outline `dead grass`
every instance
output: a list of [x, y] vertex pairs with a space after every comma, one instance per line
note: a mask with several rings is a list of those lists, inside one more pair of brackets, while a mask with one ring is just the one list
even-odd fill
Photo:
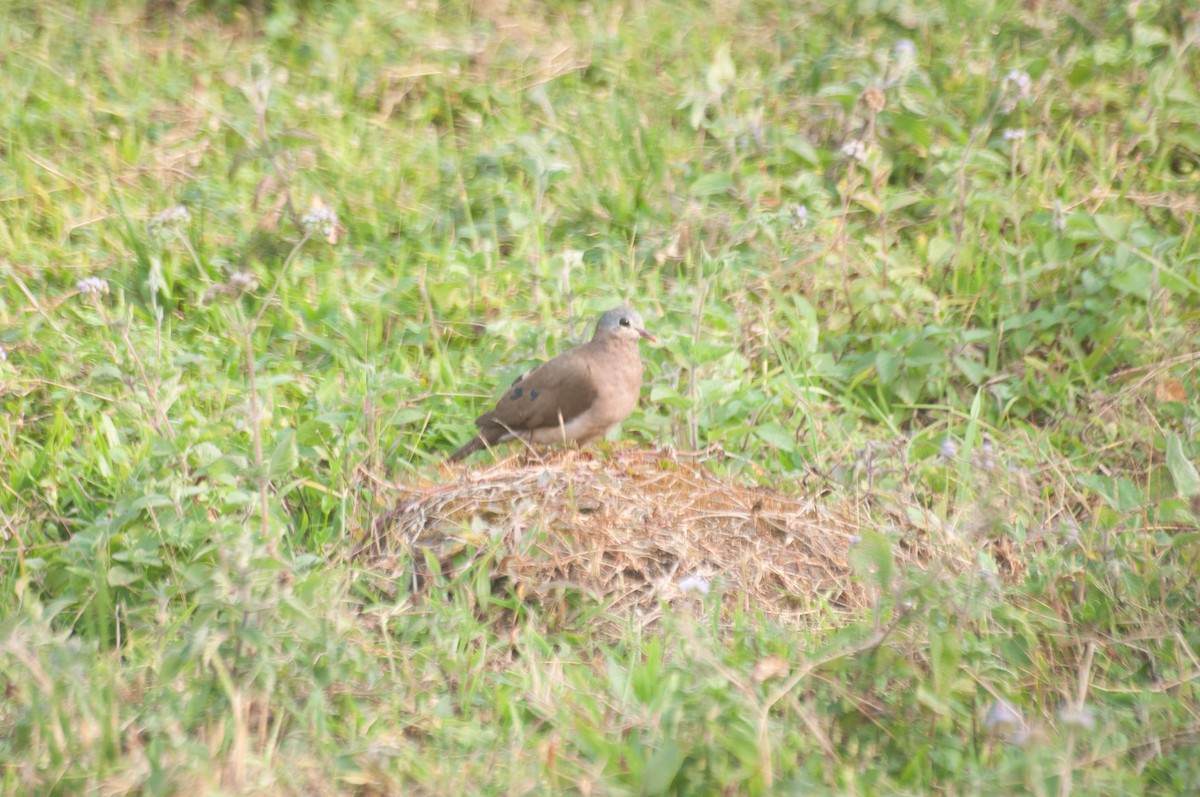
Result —
[[685, 596], [681, 581], [687, 577], [721, 591], [725, 616], [736, 609], [762, 613], [785, 622], [799, 622], [825, 607], [860, 609], [868, 598], [863, 586], [852, 580], [847, 557], [857, 530], [852, 511], [761, 487], [719, 478], [698, 461], [657, 451], [626, 450], [603, 456], [561, 451], [540, 459], [522, 453], [489, 466], [446, 469], [457, 480], [427, 489], [378, 518], [372, 538], [359, 547], [358, 556], [374, 571], [412, 577], [418, 591], [427, 583], [428, 563], [433, 559], [445, 574], [466, 566], [499, 543], [492, 577], [522, 599], [541, 598], [573, 588], [591, 596], [611, 611], [652, 623], [664, 606]]

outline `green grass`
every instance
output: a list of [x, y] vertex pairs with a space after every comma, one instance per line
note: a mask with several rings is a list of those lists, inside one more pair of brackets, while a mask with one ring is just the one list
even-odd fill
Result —
[[[14, 2], [0, 9], [0, 623], [0, 792], [16, 794], [521, 794], [1180, 794], [1200, 791], [1200, 535], [1197, 531], [1200, 118], [1198, 17], [1183, 4], [606, 3], [213, 3], [179, 11], [156, 4]], [[729, 475], [855, 510], [864, 527], [853, 563], [877, 599], [872, 609], [800, 628], [720, 609], [720, 587], [648, 628], [574, 593], [558, 608], [493, 590], [488, 550], [415, 596], [402, 561], [391, 574], [365, 570], [349, 553], [399, 494], [386, 486], [451, 479], [436, 463], [470, 434], [471, 420], [522, 367], [584, 339], [597, 312], [630, 300], [663, 342], [646, 350], [648, 389], [621, 436], [647, 446], [723, 447]], [[338, 242], [302, 224], [314, 196], [338, 214]], [[1021, 711], [1024, 733], [986, 727], [1000, 699]], [[899, 547], [930, 551], [926, 566], [891, 568]], [[792, 674], [757, 683], [751, 672], [774, 657]], [[155, 218], [182, 205], [186, 219]]]

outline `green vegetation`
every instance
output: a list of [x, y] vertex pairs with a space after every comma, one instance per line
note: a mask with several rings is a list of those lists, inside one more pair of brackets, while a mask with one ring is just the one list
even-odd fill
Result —
[[[1197, 473], [1200, 259], [1200, 18], [1185, 3], [920, 3], [398, 2], [157, 4], [10, 0], [0, 10], [0, 733], [2, 794], [930, 794], [1183, 794], [1200, 792], [1200, 477]], [[497, 550], [445, 570], [419, 595], [401, 562], [384, 574], [351, 557], [378, 515], [417, 488], [458, 477], [438, 467], [497, 389], [530, 363], [581, 340], [597, 312], [629, 299], [663, 342], [647, 349], [647, 391], [621, 436], [642, 446], [721, 447], [721, 472], [857, 512], [864, 529], [851, 559], [874, 598], [868, 611], [822, 615], [803, 627], [721, 609], [721, 583], [647, 627], [580, 592], [554, 612], [491, 583]], [[920, 550], [922, 566], [898, 567], [900, 551]]]

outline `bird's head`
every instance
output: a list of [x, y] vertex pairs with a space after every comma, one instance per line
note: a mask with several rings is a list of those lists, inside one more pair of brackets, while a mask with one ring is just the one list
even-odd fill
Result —
[[635, 342], [640, 338], [645, 338], [656, 343], [656, 338], [646, 330], [643, 320], [639, 313], [627, 307], [618, 307], [607, 312], [602, 315], [597, 325], [595, 337], [608, 336], [620, 339], [627, 339]]

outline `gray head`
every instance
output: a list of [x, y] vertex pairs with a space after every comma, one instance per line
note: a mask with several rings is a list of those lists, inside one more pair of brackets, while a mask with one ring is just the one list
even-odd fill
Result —
[[597, 325], [594, 339], [599, 339], [602, 335], [628, 339], [635, 342], [640, 338], [646, 338], [652, 341], [656, 341], [655, 337], [646, 331], [642, 317], [633, 309], [626, 307], [619, 307], [608, 311], [602, 315]]

